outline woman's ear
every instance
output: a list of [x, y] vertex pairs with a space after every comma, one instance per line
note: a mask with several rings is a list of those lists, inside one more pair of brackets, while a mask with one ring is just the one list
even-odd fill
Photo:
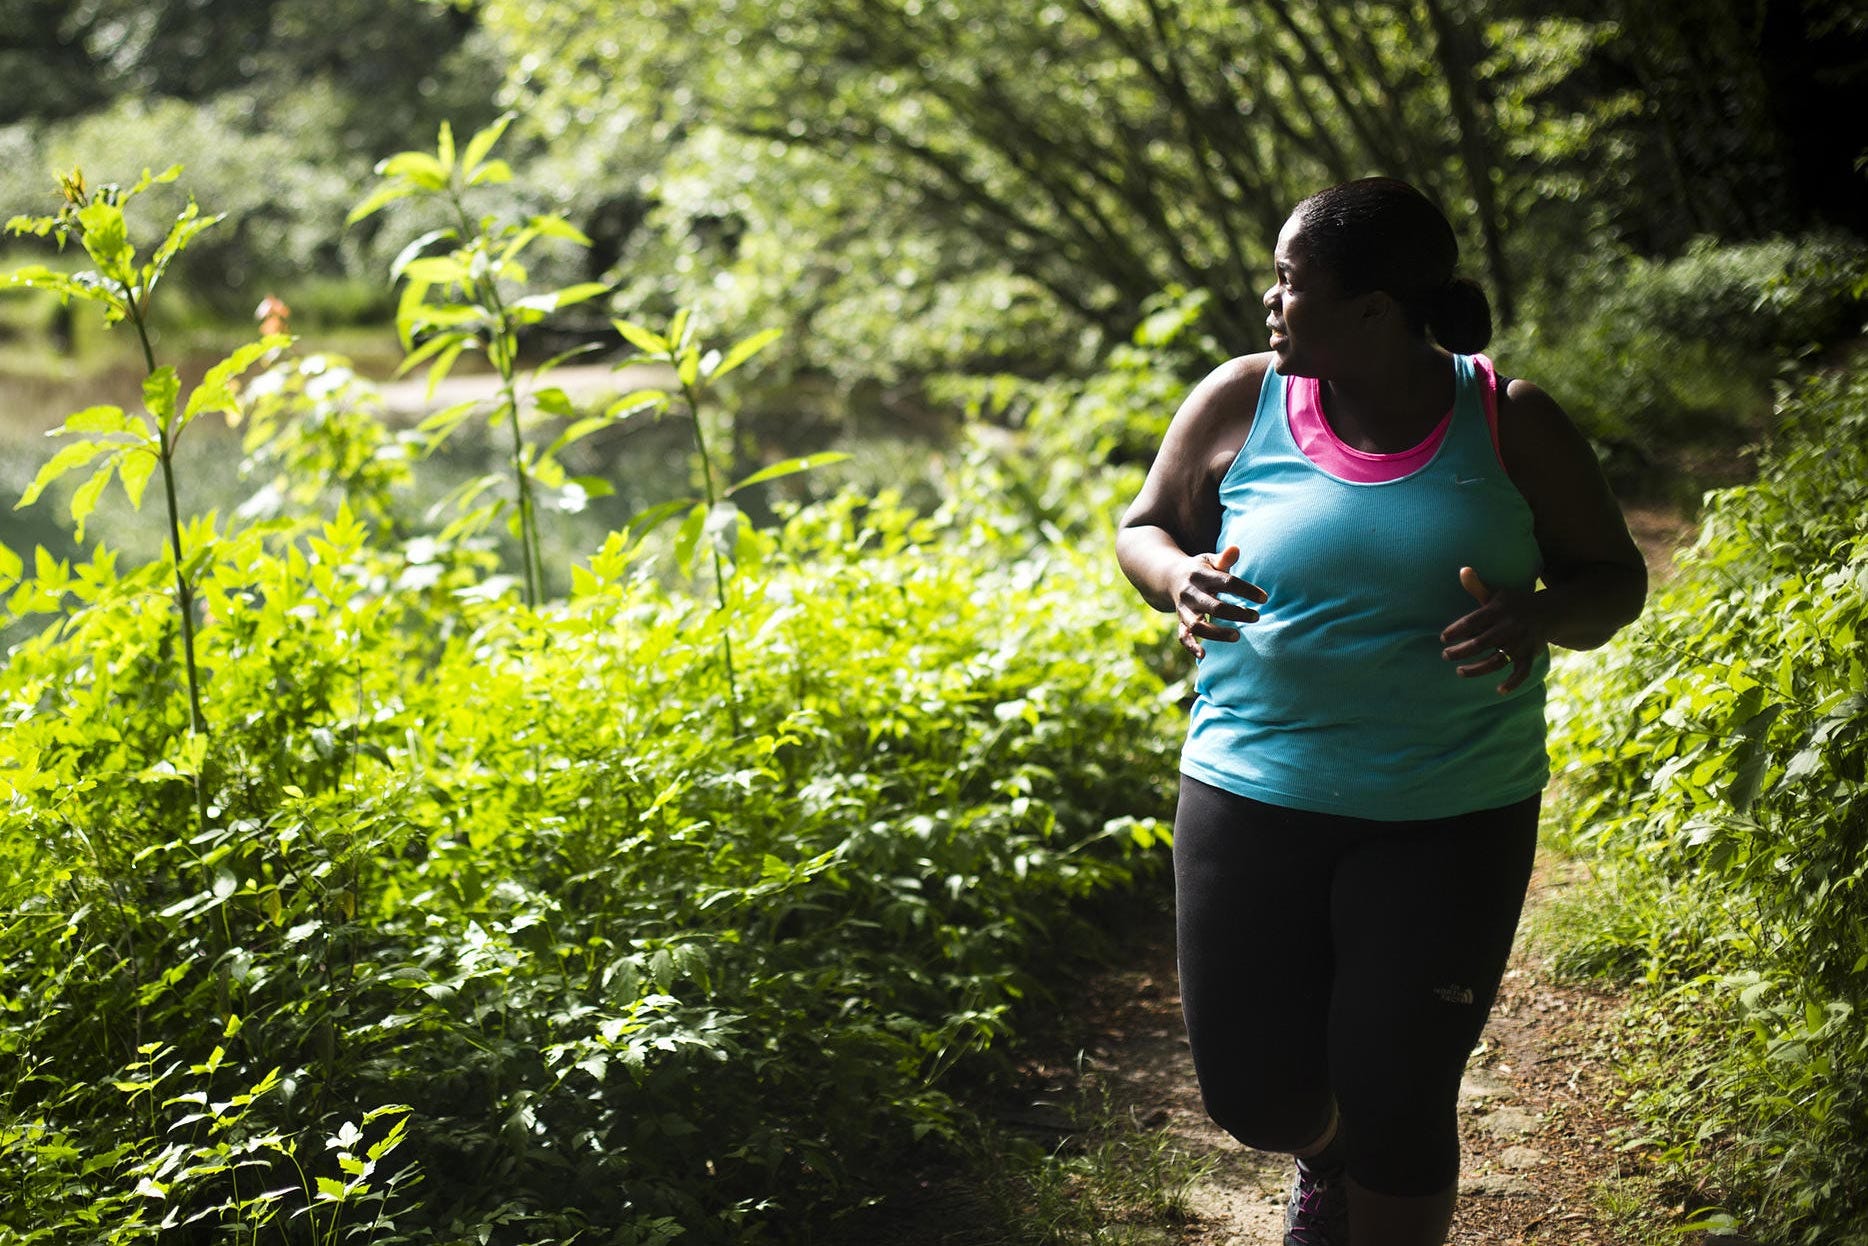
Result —
[[1387, 318], [1400, 314], [1400, 306], [1392, 296], [1381, 290], [1372, 290], [1359, 297], [1363, 304], [1358, 317], [1366, 327], [1376, 327]]

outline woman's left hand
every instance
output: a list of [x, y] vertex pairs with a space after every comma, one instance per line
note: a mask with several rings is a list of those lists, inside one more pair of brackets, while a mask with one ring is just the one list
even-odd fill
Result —
[[1531, 675], [1535, 658], [1544, 651], [1549, 638], [1534, 592], [1523, 590], [1490, 590], [1471, 567], [1460, 568], [1460, 585], [1480, 603], [1480, 608], [1455, 621], [1440, 633], [1445, 660], [1460, 663], [1456, 674], [1465, 678], [1484, 676], [1510, 668], [1512, 673], [1496, 689], [1501, 695], [1515, 690]]

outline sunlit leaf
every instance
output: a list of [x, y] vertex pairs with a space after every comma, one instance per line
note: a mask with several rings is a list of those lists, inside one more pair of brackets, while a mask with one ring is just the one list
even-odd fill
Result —
[[380, 176], [403, 179], [418, 189], [433, 191], [445, 190], [448, 182], [448, 172], [435, 157], [424, 152], [406, 151], [387, 158], [378, 164], [376, 171]]
[[514, 175], [507, 161], [497, 159], [483, 163], [471, 172], [467, 180], [467, 185], [472, 186], [487, 184], [503, 184], [511, 181]]
[[143, 381], [142, 392], [146, 408], [158, 428], [167, 432], [174, 418], [180, 386], [179, 378], [173, 366], [163, 365], [148, 375]]
[[115, 450], [120, 443], [96, 440], [83, 440], [70, 443], [62, 447], [41, 468], [22, 494], [14, 509], [20, 509], [33, 504], [49, 485], [67, 473], [88, 464], [100, 455]]
[[444, 179], [451, 174], [455, 165], [456, 149], [451, 124], [445, 119], [440, 122], [437, 146], [437, 163], [443, 172]]
[[692, 506], [677, 532], [674, 543], [674, 552], [677, 563], [685, 568], [692, 568], [699, 541], [703, 532], [709, 508], [703, 501]]
[[581, 246], [591, 246], [591, 241], [588, 236], [560, 216], [549, 214], [534, 216], [529, 223], [531, 228], [537, 231], [541, 236], [573, 242]]
[[112, 405], [99, 405], [86, 408], [69, 415], [58, 429], [51, 431], [50, 435], [61, 435], [70, 433], [109, 434], [139, 431], [135, 419], [127, 415], [122, 408]]
[[139, 445], [128, 450], [119, 458], [117, 466], [118, 477], [133, 507], [139, 511], [147, 484], [159, 462], [158, 454], [147, 445]]
[[535, 309], [544, 313], [550, 313], [564, 307], [606, 294], [611, 288], [606, 284], [593, 282], [574, 285], [552, 292], [524, 297], [514, 302], [513, 306]]
[[768, 329], [743, 340], [734, 345], [710, 373], [712, 379], [724, 377], [783, 336], [782, 331], [777, 329]]
[[750, 475], [730, 486], [725, 492], [729, 494], [745, 487], [812, 469], [816, 467], [849, 459], [850, 455], [844, 452], [821, 452], [814, 454], [792, 458], [773, 464]]
[[457, 232], [452, 228], [438, 228], [423, 233], [405, 245], [392, 262], [389, 270], [392, 281], [403, 277], [409, 265], [433, 244], [438, 241], [457, 237]]
[[516, 114], [507, 111], [471, 136], [464, 150], [460, 164], [471, 173], [478, 169], [514, 119]]
[[101, 200], [91, 202], [73, 213], [82, 228], [81, 244], [96, 263], [103, 274], [128, 288], [134, 280], [134, 249], [129, 240], [126, 221], [121, 207]]
[[665, 406], [669, 400], [669, 393], [658, 389], [645, 389], [630, 392], [616, 399], [606, 408], [604, 414], [611, 419], [620, 419]]
[[405, 183], [393, 183], [378, 188], [352, 209], [348, 214], [345, 222], [347, 226], [354, 224], [374, 214], [390, 203], [416, 193], [416, 188]]
[[184, 427], [201, 414], [208, 412], [227, 412], [237, 407], [238, 397], [234, 387], [235, 380], [270, 353], [288, 347], [292, 340], [289, 335], [278, 334], [267, 336], [239, 347], [208, 369], [201, 382], [190, 394], [181, 422]]
[[664, 356], [669, 353], [670, 345], [665, 339], [651, 331], [632, 322], [620, 319], [613, 319], [612, 324], [624, 339], [645, 353], [658, 356]]
[[105, 460], [91, 476], [73, 492], [70, 507], [70, 513], [75, 526], [77, 539], [83, 542], [85, 525], [112, 477], [116, 464], [124, 451], [119, 450], [112, 457]]

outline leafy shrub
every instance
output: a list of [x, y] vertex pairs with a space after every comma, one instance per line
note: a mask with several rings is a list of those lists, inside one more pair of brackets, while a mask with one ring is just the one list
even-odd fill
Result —
[[[233, 379], [284, 339], [243, 347], [191, 392], [149, 357], [148, 420], [101, 406], [71, 417], [64, 431], [90, 438], [45, 466], [29, 492], [102, 457], [136, 503], [152, 474], [188, 476], [174, 435], [204, 413], [241, 413], [253, 466], [274, 476], [241, 514], [183, 517], [167, 488], [172, 544], [161, 560], [133, 566], [102, 544], [82, 563], [0, 549], [0, 587], [14, 616], [51, 615], [0, 670], [0, 995], [9, 1016], [0, 1086], [0, 1170], [12, 1175], [0, 1236], [21, 1241], [255, 1240], [274, 1227], [289, 1241], [751, 1241], [840, 1199], [913, 1139], [955, 1129], [948, 1080], [1010, 1034], [1014, 1009], [1044, 986], [1030, 966], [1082, 940], [1082, 903], [1154, 867], [1173, 774], [1161, 682], [1136, 656], [1159, 631], [1130, 601], [1099, 541], [1062, 542], [996, 524], [992, 476], [963, 473], [941, 518], [853, 494], [793, 511], [776, 531], [755, 530], [714, 486], [698, 409], [701, 385], [748, 360], [771, 335], [703, 354], [679, 316], [667, 338], [621, 323], [624, 336], [668, 362], [693, 422], [706, 497], [653, 509], [572, 570], [570, 599], [532, 603], [467, 540], [407, 531], [395, 496], [411, 466], [370, 416], [368, 391], [334, 360], [285, 360], [236, 395]], [[122, 206], [147, 186], [89, 191], [73, 177], [66, 212], [16, 227], [77, 235], [98, 272], [21, 269], [16, 280], [95, 300], [140, 331], [150, 289], [202, 220], [191, 203], [152, 260], [139, 269]], [[705, 605], [657, 570], [668, 555], [691, 568], [710, 553], [712, 602]], [[111, 477], [99, 469], [71, 498], [81, 522]], [[823, 462], [815, 455], [759, 470], [726, 492]], [[515, 442], [524, 470], [545, 482], [551, 458]], [[501, 372], [503, 411], [517, 419], [513, 373]], [[665, 543], [655, 521], [688, 516]], [[523, 591], [542, 598], [535, 558]]]
[[1862, 650], [1868, 614], [1868, 376], [1812, 378], [1781, 405], [1779, 437], [1768, 450], [1756, 484], [1711, 494], [1697, 544], [1630, 640], [1568, 664], [1553, 711], [1553, 747], [1578, 795], [1570, 844], [1601, 859], [1624, 905], [1615, 927], [1592, 932], [1583, 960], [1644, 970], [1650, 1049], [1632, 1103], [1672, 1172], [1690, 1179], [1709, 1173], [1765, 1237], [1814, 1245], [1868, 1242], [1868, 1199], [1858, 1179], [1868, 1162], [1868, 770], [1868, 674]]
[[1815, 235], [1732, 246], [1705, 239], [1674, 260], [1596, 260], [1502, 339], [1496, 351], [1509, 365], [1552, 391], [1591, 437], [1610, 448], [1609, 465], [1623, 486], [1643, 487], [1666, 481], [1674, 444], [1682, 442], [1734, 451], [1765, 427], [1780, 360], [1850, 338], [1860, 331], [1864, 316], [1862, 274], [1868, 270], [1868, 248], [1846, 236]]
[[[419, 1164], [428, 1201], [391, 1217], [402, 1231], [511, 1222], [495, 1239], [649, 1241], [665, 1217], [707, 1241], [738, 1221], [798, 1212], [873, 1166], [863, 1153], [948, 1124], [942, 1073], [1004, 1035], [1034, 948], [1067, 935], [1071, 902], [1130, 877], [1133, 852], [1152, 843], [1172, 765], [1155, 730], [1159, 685], [1131, 658], [1135, 627], [1098, 560], [1054, 550], [1041, 561], [993, 565], [945, 553], [928, 522], [849, 498], [797, 514], [775, 543], [770, 572], [728, 621], [758, 658], [742, 667], [738, 732], [711, 639], [720, 617], [628, 570], [615, 545], [583, 571], [579, 597], [535, 615], [481, 593], [453, 601], [403, 587], [404, 555], [379, 552], [346, 514], [300, 548], [240, 536], [204, 587], [211, 745], [190, 747], [164, 652], [173, 642], [172, 608], [100, 559], [62, 585], [78, 609], [14, 653], [5, 670], [6, 910], [19, 914], [0, 947], [15, 1018], [40, 1056], [4, 1100], [0, 1138], [44, 1199], [14, 1206], [12, 1225], [73, 1224], [99, 1193], [174, 1146], [199, 1148], [217, 1130], [191, 1103], [269, 1084], [228, 1138], [256, 1173], [200, 1173], [161, 1204], [194, 1215], [281, 1185], [281, 1159], [252, 1140], [272, 1136], [308, 1169], [321, 1137], [387, 1103], [410, 1105], [400, 1162]], [[160, 1103], [113, 1088], [168, 1059]], [[207, 787], [212, 823], [198, 830], [189, 801], [193, 774]], [[59, 592], [57, 572], [31, 581], [34, 593]]]

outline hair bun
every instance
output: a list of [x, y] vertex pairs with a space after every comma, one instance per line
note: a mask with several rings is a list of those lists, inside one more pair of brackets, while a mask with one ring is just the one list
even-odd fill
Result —
[[1477, 282], [1466, 276], [1454, 276], [1431, 299], [1427, 319], [1428, 328], [1439, 344], [1456, 354], [1475, 354], [1490, 341], [1493, 323], [1489, 299]]

